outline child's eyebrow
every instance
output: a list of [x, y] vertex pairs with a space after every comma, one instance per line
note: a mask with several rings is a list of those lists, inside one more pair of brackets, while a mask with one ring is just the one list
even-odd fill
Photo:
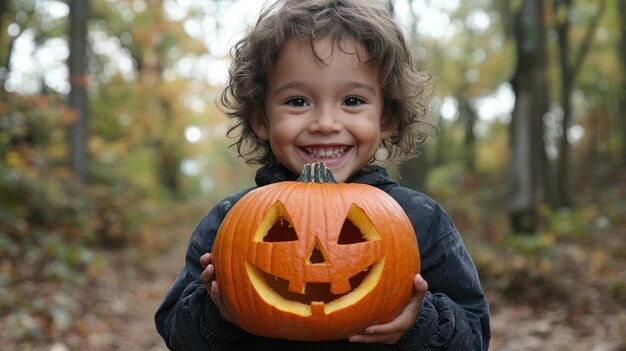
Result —
[[297, 81], [293, 81], [289, 82], [280, 86], [276, 89], [273, 92], [274, 95], [277, 95], [283, 91], [286, 90], [294, 88], [301, 88], [306, 85], [305, 84], [301, 82]]
[[[371, 94], [375, 94], [377, 93], [376, 89], [369, 84], [356, 81], [349, 81], [341, 85], [346, 89], [358, 89], [365, 90]], [[272, 92], [275, 96], [286, 90], [294, 88], [295, 89], [302, 89], [307, 87], [306, 83], [298, 81], [291, 81], [280, 86]]]
[[346, 84], [346, 87], [353, 89], [360, 89], [368, 91], [369, 93], [376, 94], [376, 89], [369, 84], [353, 81], [351, 81]]

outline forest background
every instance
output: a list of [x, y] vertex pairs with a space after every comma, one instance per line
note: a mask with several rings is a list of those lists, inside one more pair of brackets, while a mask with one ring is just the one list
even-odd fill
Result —
[[[0, 9], [0, 348], [9, 350], [164, 350], [151, 317], [183, 263], [183, 250], [196, 221], [221, 197], [252, 184], [254, 169], [235, 157], [224, 134], [230, 123], [215, 106], [229, 64], [229, 48], [255, 20], [263, 2], [248, 0], [1, 0]], [[429, 116], [440, 132], [419, 148], [420, 156], [390, 169], [401, 183], [429, 194], [444, 205], [458, 226], [477, 266], [492, 307], [493, 350], [626, 350], [626, 0], [482, 0], [472, 1], [384, 0], [405, 29], [419, 68], [431, 74], [435, 85]]]

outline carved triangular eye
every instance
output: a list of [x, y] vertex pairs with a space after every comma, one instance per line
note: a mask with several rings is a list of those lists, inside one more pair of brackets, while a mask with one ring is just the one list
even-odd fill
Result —
[[360, 230], [348, 217], [344, 222], [339, 235], [338, 242], [339, 245], [345, 245], [358, 243], [367, 241], [363, 234], [362, 234]]
[[343, 224], [342, 228], [337, 241], [339, 245], [346, 245], [381, 239], [379, 232], [374, 226], [365, 211], [359, 207], [353, 204], [350, 208], [346, 219]]
[[298, 239], [297, 235], [295, 231], [291, 225], [285, 218], [279, 217], [277, 221], [270, 229], [263, 239], [264, 242], [276, 242], [297, 241]]
[[276, 242], [297, 241], [298, 237], [296, 232], [291, 223], [290, 218], [283, 204], [278, 200], [268, 211], [258, 228], [254, 236], [253, 241], [258, 242]]

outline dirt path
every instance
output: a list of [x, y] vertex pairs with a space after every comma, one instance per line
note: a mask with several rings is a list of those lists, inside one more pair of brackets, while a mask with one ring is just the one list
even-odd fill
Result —
[[[103, 304], [98, 310], [101, 316], [111, 313], [111, 319], [117, 323], [102, 333], [92, 333], [90, 350], [123, 350], [166, 351], [163, 341], [154, 328], [153, 315], [181, 268], [188, 239], [195, 223], [188, 223], [174, 228], [168, 228], [162, 233], [155, 233], [170, 241], [166, 249], [148, 259], [138, 271], [125, 271], [123, 266], [111, 266], [119, 274], [109, 274], [107, 279], [99, 284], [100, 298]], [[626, 313], [601, 313], [599, 308], [593, 308], [578, 317], [574, 317], [566, 304], [547, 305], [539, 309], [524, 305], [515, 305], [499, 301], [492, 291], [492, 350], [516, 351], [539, 350], [564, 350], [624, 351], [623, 327], [626, 320]]]
[[[49, 336], [48, 342], [23, 345], [2, 342], [3, 350], [63, 351], [76, 350], [105, 351], [127, 350], [148, 351], [168, 351], [155, 329], [153, 318], [155, 312], [183, 265], [185, 251], [189, 237], [196, 223], [192, 221], [167, 225], [150, 233], [150, 241], [160, 250], [148, 249], [151, 254], [117, 251], [105, 252], [106, 264], [87, 285], [78, 291], [71, 287], [64, 290], [77, 301], [81, 301], [82, 311], [76, 311], [79, 317], [67, 331]], [[497, 299], [497, 293], [492, 293], [492, 350], [516, 351], [539, 350], [563, 350], [624, 351], [626, 343], [623, 334], [626, 323], [626, 313], [621, 310], [610, 312], [592, 305], [582, 313], [573, 314], [567, 304], [546, 305], [540, 308], [523, 305], [513, 305]], [[4, 338], [0, 329], [0, 342]], [[589, 301], [602, 301], [595, 298]], [[139, 262], [136, 257], [143, 257]]]
[[189, 237], [196, 223], [181, 223], [180, 225], [168, 226], [148, 234], [152, 236], [152, 241], [158, 242], [159, 250], [155, 251], [147, 250], [150, 254], [143, 253], [135, 254], [143, 257], [138, 263], [132, 252], [123, 253], [118, 251], [106, 253], [107, 264], [99, 274], [99, 278], [87, 287], [84, 292], [92, 302], [75, 328], [78, 331], [59, 338], [57, 342], [40, 350], [61, 351], [80, 349], [95, 351], [133, 350], [142, 351], [167, 351], [165, 344], [155, 329], [154, 314], [168, 290], [176, 278], [184, 262], [184, 255]]
[[150, 257], [139, 271], [140, 278], [135, 283], [122, 288], [128, 293], [128, 299], [122, 299], [126, 304], [128, 318], [127, 323], [120, 324], [115, 329], [115, 334], [119, 336], [119, 344], [115, 345], [117, 350], [167, 351], [162, 339], [155, 329], [154, 320], [154, 314], [168, 290], [176, 278], [184, 263], [185, 252], [189, 237], [192, 232], [195, 223], [183, 223], [180, 227], [169, 228], [177, 233], [168, 233], [171, 244], [161, 254]]
[[[189, 238], [196, 223], [192, 220], [164, 225], [146, 233], [146, 239], [141, 241], [141, 248], [131, 248], [120, 250], [98, 251], [102, 264], [95, 266], [75, 281], [27, 282], [20, 286], [24, 298], [38, 298], [43, 306], [41, 312], [21, 312], [19, 304], [8, 316], [0, 316], [0, 350], [5, 351], [63, 351], [78, 350], [101, 351], [167, 351], [163, 341], [156, 331], [154, 323], [154, 314], [184, 264], [184, 255]], [[24, 330], [30, 330], [29, 334], [18, 335]]]
[[[491, 350], [518, 351], [540, 350], [571, 351], [585, 350], [602, 351], [624, 351], [623, 334], [626, 313], [587, 313], [574, 319], [566, 304], [547, 305], [540, 309], [529, 306], [504, 303], [494, 295], [492, 299], [492, 337]], [[182, 238], [173, 242], [165, 252], [148, 260], [142, 271], [142, 277], [127, 286], [118, 286], [118, 290], [122, 291], [127, 297], [120, 297], [119, 301], [126, 303], [128, 322], [115, 327], [115, 334], [119, 336], [115, 345], [105, 350], [130, 350], [163, 351], [167, 350], [154, 328], [153, 317], [154, 312], [177, 275], [182, 265], [188, 236], [194, 228], [188, 223], [178, 230]], [[589, 310], [600, 310], [598, 307]]]

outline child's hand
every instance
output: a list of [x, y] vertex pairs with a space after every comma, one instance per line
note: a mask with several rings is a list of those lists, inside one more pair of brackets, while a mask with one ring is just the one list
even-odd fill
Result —
[[212, 262], [212, 253], [206, 253], [200, 257], [200, 264], [204, 269], [201, 275], [201, 279], [206, 288], [210, 295], [213, 302], [218, 308], [223, 318], [235, 325], [231, 312], [228, 309], [223, 299], [217, 282], [215, 279], [215, 268]]
[[416, 319], [428, 289], [428, 284], [418, 273], [414, 278], [415, 295], [409, 303], [395, 319], [385, 324], [375, 325], [368, 327], [361, 333], [351, 337], [349, 341], [353, 342], [395, 344], [412, 326]]

